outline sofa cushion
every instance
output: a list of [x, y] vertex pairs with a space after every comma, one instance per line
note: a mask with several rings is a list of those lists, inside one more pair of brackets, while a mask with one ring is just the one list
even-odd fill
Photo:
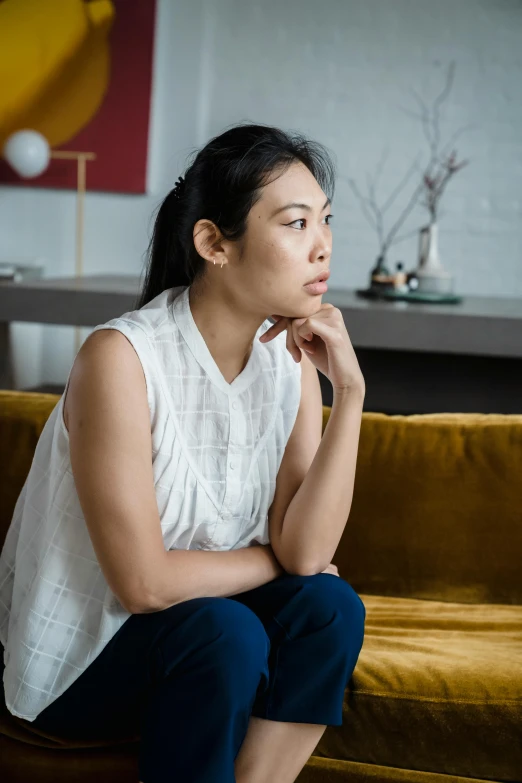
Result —
[[[392, 768], [473, 778], [521, 782], [522, 764], [522, 607], [501, 605], [470, 605], [360, 595], [367, 609], [365, 638], [356, 668], [346, 693], [342, 727], [328, 726], [313, 756]], [[126, 748], [131, 756], [137, 753], [138, 736], [108, 740], [71, 741], [48, 735], [10, 714], [5, 706], [0, 698], [0, 735], [34, 747], [68, 750]]]
[[365, 639], [350, 686], [346, 691], [343, 727], [328, 727], [314, 753], [318, 756], [475, 778], [514, 781], [522, 781], [522, 607], [511, 605], [474, 605], [360, 595], [367, 609]]

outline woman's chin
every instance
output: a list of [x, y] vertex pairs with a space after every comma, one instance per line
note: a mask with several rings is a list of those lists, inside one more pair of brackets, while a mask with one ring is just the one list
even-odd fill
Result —
[[302, 304], [300, 309], [306, 311], [307, 315], [311, 315], [314, 314], [320, 310], [322, 305], [322, 294], [315, 295], [311, 295], [305, 291], [304, 295], [302, 298]]
[[287, 307], [285, 311], [285, 316], [293, 319], [310, 317], [316, 314], [322, 307], [321, 296], [314, 297], [313, 299], [308, 296], [308, 301], [306, 300], [299, 305], [292, 307], [291, 310]]
[[279, 305], [274, 305], [273, 313], [290, 319], [306, 318], [316, 314], [322, 308], [322, 295], [318, 295], [312, 296], [304, 290], [299, 296], [289, 295], [283, 298], [283, 302]]

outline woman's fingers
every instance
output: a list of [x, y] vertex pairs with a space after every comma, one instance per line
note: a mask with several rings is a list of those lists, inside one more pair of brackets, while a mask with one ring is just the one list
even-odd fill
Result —
[[[296, 362], [301, 360], [301, 353], [298, 346], [292, 323], [287, 317], [277, 316], [271, 316], [280, 319], [272, 326], [260, 337], [260, 341], [267, 342], [274, 338], [285, 329], [287, 330], [286, 339], [286, 347]], [[301, 343], [301, 338], [297, 335], [297, 340]]]
[[[308, 318], [302, 318], [300, 319], [293, 319], [291, 322], [291, 328], [287, 331], [292, 333], [293, 343], [298, 350], [298, 361], [300, 361], [302, 356], [301, 351], [304, 351], [309, 353], [313, 353], [313, 347], [311, 344], [314, 338], [314, 332], [305, 331], [304, 334], [299, 333]], [[287, 342], [287, 348], [288, 346], [288, 340]]]
[[286, 323], [287, 319], [281, 316], [272, 316], [278, 319], [277, 323], [271, 326], [259, 339], [264, 342], [268, 342], [280, 333], [286, 328]]
[[259, 339], [263, 342], [268, 342], [273, 339], [284, 330], [287, 329], [286, 342], [286, 347], [296, 362], [301, 361], [301, 349], [313, 353], [313, 347], [308, 345], [313, 339], [315, 335], [311, 332], [307, 332], [304, 336], [298, 333], [298, 329], [308, 319], [292, 319], [274, 314], [273, 318], [278, 318], [277, 322], [268, 329]]
[[286, 346], [288, 350], [296, 362], [300, 362], [301, 358], [301, 352], [295, 338], [292, 327], [287, 329]]

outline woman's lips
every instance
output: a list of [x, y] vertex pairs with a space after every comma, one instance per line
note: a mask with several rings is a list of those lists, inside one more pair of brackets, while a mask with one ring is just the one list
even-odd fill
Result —
[[307, 292], [313, 295], [318, 295], [326, 293], [328, 289], [327, 281], [322, 281], [320, 282], [310, 283], [305, 285], [304, 288]]

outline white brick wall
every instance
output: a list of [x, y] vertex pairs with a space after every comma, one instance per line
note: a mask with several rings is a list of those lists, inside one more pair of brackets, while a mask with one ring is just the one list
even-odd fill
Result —
[[[213, 75], [210, 131], [216, 132], [232, 118], [246, 117], [299, 128], [328, 145], [337, 156], [339, 178], [334, 210], [335, 253], [332, 260], [332, 286], [363, 286], [376, 251], [375, 239], [345, 181], [351, 175], [364, 187], [366, 173], [374, 171], [385, 146], [390, 152], [379, 190], [385, 197], [401, 178], [418, 150], [427, 152], [420, 123], [401, 111], [401, 107], [417, 110], [410, 89], [415, 89], [430, 101], [443, 87], [447, 65], [454, 59], [457, 67], [454, 87], [443, 111], [443, 138], [463, 126], [473, 126], [458, 139], [457, 147], [471, 163], [449, 183], [442, 205], [445, 213], [440, 221], [440, 252], [443, 262], [456, 274], [458, 290], [464, 293], [522, 296], [522, 3], [512, 0], [342, 0], [303, 4], [273, 0], [256, 5], [228, 0], [218, 15]], [[417, 237], [393, 248], [389, 260], [404, 259], [408, 268], [416, 265]], [[423, 224], [426, 215], [420, 208], [410, 219], [405, 231]]]
[[[443, 137], [464, 125], [472, 125], [457, 142], [458, 151], [472, 162], [448, 185], [440, 227], [440, 253], [444, 264], [456, 274], [457, 288], [462, 293], [522, 297], [522, 2], [516, 0], [325, 0], [321, 3], [292, 0], [264, 0], [256, 4], [237, 0], [193, 0], [189, 3], [160, 0], [149, 179], [151, 195], [143, 197], [90, 194], [87, 200], [85, 257], [86, 272], [109, 271], [139, 273], [148, 237], [152, 209], [177, 176], [188, 152], [231, 123], [246, 119], [298, 129], [327, 145], [336, 160], [339, 176], [334, 204], [334, 250], [331, 285], [341, 287], [364, 286], [376, 252], [376, 242], [345, 180], [351, 175], [363, 186], [367, 172], [373, 172], [385, 146], [390, 154], [379, 185], [383, 198], [394, 187], [417, 152], [426, 149], [419, 123], [400, 110], [416, 108], [409, 91], [414, 88], [429, 101], [440, 90], [449, 61], [457, 62], [455, 85], [444, 110]], [[72, 193], [0, 188], [0, 258], [45, 256], [49, 274], [70, 274], [74, 268], [74, 198]], [[62, 382], [73, 358], [72, 329], [43, 326], [42, 380]], [[408, 269], [416, 265], [417, 240], [414, 236], [392, 250], [390, 261], [404, 260]], [[409, 219], [405, 232], [423, 224], [426, 215], [420, 209]], [[18, 369], [22, 386], [24, 369], [22, 360]]]

